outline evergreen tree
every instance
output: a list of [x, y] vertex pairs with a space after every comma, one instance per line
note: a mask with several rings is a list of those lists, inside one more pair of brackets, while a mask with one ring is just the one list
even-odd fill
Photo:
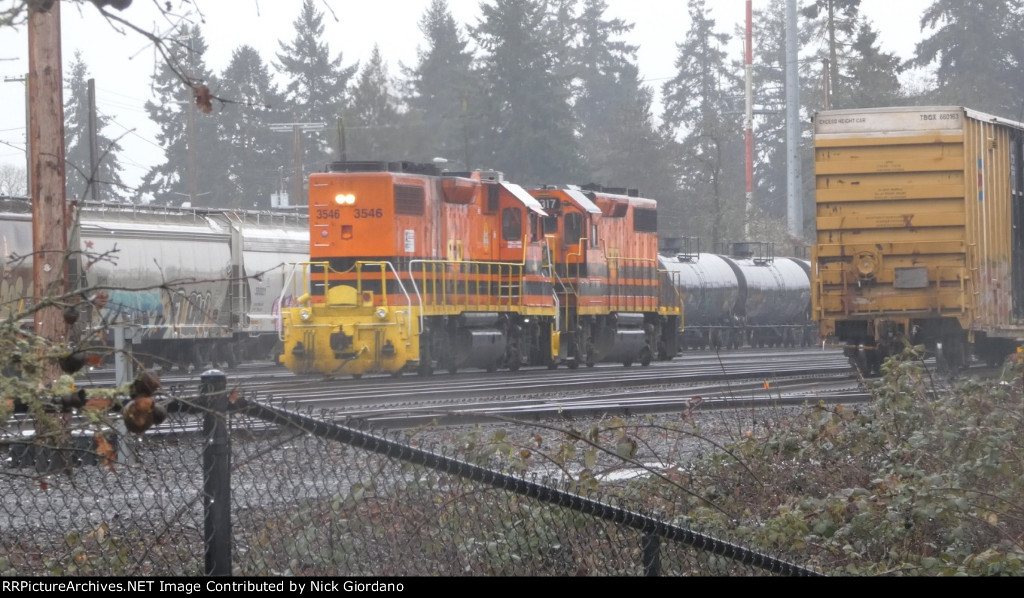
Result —
[[899, 75], [903, 70], [899, 57], [894, 54], [881, 51], [878, 39], [878, 32], [864, 19], [859, 25], [857, 33], [851, 46], [851, 54], [841, 77], [839, 87], [834, 89], [842, 95], [834, 95], [833, 107], [842, 108], [856, 108], [897, 105], [906, 102], [906, 96], [899, 79]]
[[94, 172], [91, 166], [90, 139], [89, 134], [88, 70], [82, 59], [81, 53], [77, 51], [65, 81], [67, 92], [64, 109], [65, 123], [66, 194], [69, 199], [88, 200], [93, 198], [93, 186], [96, 192], [96, 199], [103, 201], [122, 201], [126, 198], [125, 187], [121, 177], [122, 167], [118, 160], [118, 154], [121, 150], [119, 143], [106, 137], [102, 132], [112, 119], [96, 110], [96, 154], [97, 166]]
[[226, 170], [224, 159], [227, 153], [219, 137], [216, 116], [201, 110], [196, 101], [196, 90], [201, 84], [215, 90], [216, 84], [203, 59], [207, 46], [198, 26], [183, 26], [170, 50], [169, 60], [165, 61], [153, 78], [154, 101], [146, 101], [145, 108], [160, 130], [157, 140], [165, 149], [166, 161], [152, 168], [143, 178], [142, 191], [153, 194], [155, 201], [168, 204], [189, 202], [194, 206], [222, 206], [231, 204], [230, 190], [224, 183], [223, 174]]
[[468, 41], [462, 34], [451, 14], [446, 0], [433, 0], [420, 21], [419, 26], [426, 39], [426, 48], [418, 51], [418, 64], [407, 72], [407, 103], [409, 108], [406, 133], [414, 145], [408, 158], [419, 161], [428, 161], [435, 157], [442, 157], [462, 163], [463, 168], [470, 168], [469, 127], [469, 111], [477, 108], [481, 99], [473, 75], [473, 54], [467, 49]]
[[283, 98], [271, 79], [268, 67], [255, 49], [246, 44], [234, 50], [230, 63], [222, 74], [220, 89], [223, 97], [233, 100], [224, 105], [219, 118], [221, 140], [225, 141], [226, 183], [230, 189], [227, 207], [268, 207], [270, 195], [280, 190], [283, 167], [289, 167], [290, 145], [287, 137], [271, 130], [269, 124], [288, 118], [282, 111]]
[[580, 155], [570, 100], [570, 83], [562, 68], [564, 31], [555, 26], [557, 13], [548, 12], [552, 4], [545, 0], [494, 0], [481, 4], [481, 18], [471, 35], [483, 52], [480, 82], [485, 93], [477, 122], [469, 127], [478, 141], [470, 141], [475, 152], [470, 156], [470, 167], [483, 166], [501, 169], [513, 180], [524, 182], [562, 182], [576, 178], [580, 170]]
[[785, 228], [787, 207], [786, 138], [786, 86], [785, 0], [771, 0], [767, 7], [754, 11], [753, 29], [757, 40], [754, 44], [753, 85], [754, 103], [757, 109], [754, 119], [754, 217], [762, 223], [772, 220], [779, 221]]
[[369, 160], [392, 160], [408, 156], [409, 149], [403, 142], [401, 120], [400, 101], [395, 91], [396, 84], [388, 74], [387, 66], [380, 53], [379, 46], [374, 45], [370, 58], [361, 71], [352, 93], [351, 107], [346, 112], [345, 124], [346, 138], [346, 150], [350, 159]]
[[342, 53], [331, 59], [328, 44], [324, 41], [323, 13], [316, 10], [313, 0], [304, 0], [299, 16], [294, 22], [295, 36], [290, 44], [279, 42], [281, 51], [277, 53], [278, 71], [289, 80], [285, 88], [286, 102], [292, 108], [289, 122], [304, 123], [322, 123], [327, 126], [325, 132], [304, 134], [302, 146], [303, 156], [303, 174], [319, 168], [330, 159], [332, 153], [329, 132], [336, 129], [338, 119], [343, 113], [348, 104], [348, 88], [350, 80], [358, 70], [358, 63], [342, 68]]
[[642, 85], [636, 61], [636, 47], [621, 40], [621, 36], [631, 31], [633, 26], [622, 19], [606, 19], [607, 4], [605, 0], [584, 0], [581, 11], [571, 28], [578, 35], [571, 49], [571, 69], [576, 75], [576, 88], [574, 108], [579, 128], [580, 146], [585, 167], [583, 175], [588, 180], [609, 186], [635, 188], [643, 195], [663, 200], [666, 208], [677, 195], [666, 154], [667, 139], [658, 134], [652, 113], [653, 91], [650, 87]]
[[[805, 17], [801, 29], [803, 35], [812, 48], [817, 45], [813, 60], [805, 61], [802, 78], [807, 85], [802, 91], [804, 103], [817, 108], [853, 108], [891, 105], [900, 101], [902, 97], [898, 75], [901, 69], [900, 60], [894, 54], [883, 52], [877, 44], [878, 33], [860, 13], [861, 0], [816, 0], [800, 13]], [[823, 65], [828, 65], [829, 99], [824, 97], [821, 73], [825, 70]]]
[[962, 105], [1005, 117], [1015, 117], [1022, 112], [1024, 42], [1021, 38], [1023, 0], [935, 0], [922, 16], [921, 29], [934, 29], [930, 36], [917, 44], [913, 63], [918, 66], [934, 66], [937, 88], [931, 102], [939, 104]]
[[667, 130], [674, 136], [680, 136], [681, 151], [677, 165], [683, 196], [688, 198], [688, 205], [681, 206], [687, 216], [685, 220], [678, 213], [680, 230], [685, 234], [697, 236], [709, 233], [712, 247], [721, 241], [742, 238], [745, 207], [745, 185], [741, 114], [736, 100], [741, 96], [738, 79], [730, 71], [727, 65], [725, 49], [730, 37], [714, 30], [715, 22], [710, 16], [705, 0], [689, 0], [690, 27], [682, 43], [677, 44], [678, 54], [675, 64], [678, 73], [663, 85], [664, 111], [663, 121]]

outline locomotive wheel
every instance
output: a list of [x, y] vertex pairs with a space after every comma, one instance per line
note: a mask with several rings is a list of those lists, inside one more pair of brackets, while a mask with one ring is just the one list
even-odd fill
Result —
[[623, 366], [628, 368], [632, 366], [633, 362], [629, 360], [623, 362]]
[[869, 356], [868, 351], [862, 347], [859, 347], [855, 356], [850, 356], [850, 363], [863, 377], [867, 377], [871, 376], [872, 368], [872, 361]]
[[645, 348], [642, 353], [640, 359], [640, 363], [643, 368], [649, 366], [652, 360], [652, 354], [649, 348]]
[[506, 355], [505, 364], [509, 371], [517, 371], [520, 367], [522, 359], [520, 348], [520, 340], [523, 332], [520, 326], [514, 326], [512, 332], [509, 336], [509, 346]]
[[554, 370], [558, 368], [558, 362], [552, 360], [547, 364], [547, 368], [550, 370]]
[[576, 359], [572, 359], [567, 362], [567, 365], [570, 370], [573, 370], [578, 369], [579, 365], [579, 361]]
[[352, 378], [357, 380], [361, 378], [362, 377], [362, 373], [354, 373], [353, 375], [352, 373]]
[[420, 358], [416, 373], [420, 376], [428, 376], [433, 374], [432, 358], [431, 351], [432, 336], [428, 333], [423, 333], [420, 343]]

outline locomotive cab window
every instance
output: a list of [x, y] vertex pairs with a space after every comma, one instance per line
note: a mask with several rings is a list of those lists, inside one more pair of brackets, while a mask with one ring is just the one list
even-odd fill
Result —
[[542, 218], [542, 231], [544, 235], [552, 235], [557, 234], [558, 230], [558, 216], [546, 216]]
[[520, 210], [513, 208], [505, 208], [502, 212], [502, 235], [504, 240], [509, 241], [516, 241], [522, 239], [523, 234], [522, 217]]
[[657, 233], [657, 211], [652, 209], [635, 208], [634, 211], [634, 231], [638, 232]]
[[564, 239], [566, 245], [574, 245], [578, 243], [583, 235], [583, 218], [581, 214], [576, 212], [570, 212], [565, 214], [564, 221]]

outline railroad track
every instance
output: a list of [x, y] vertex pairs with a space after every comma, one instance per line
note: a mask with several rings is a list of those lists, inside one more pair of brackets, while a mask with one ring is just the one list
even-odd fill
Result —
[[[863, 402], [870, 398], [839, 351], [815, 349], [779, 351], [759, 351], [751, 349], [719, 354], [685, 353], [670, 362], [656, 362], [647, 367], [626, 368], [610, 364], [574, 370], [523, 369], [517, 372], [449, 374], [365, 377], [359, 380], [325, 378], [321, 376], [297, 376], [269, 364], [259, 364], [227, 372], [229, 387], [237, 388], [251, 399], [292, 408], [323, 410], [338, 420], [357, 420], [379, 428], [408, 428], [430, 423], [445, 426], [483, 423], [510, 418], [522, 420], [562, 419], [680, 412], [690, 408], [699, 396], [699, 409], [731, 409], [823, 403], [827, 404]], [[199, 373], [164, 377], [165, 388], [178, 397], [194, 395], [199, 385]]]
[[769, 404], [782, 405], [816, 402], [860, 401], [867, 398], [840, 353], [818, 351], [764, 352], [739, 352], [721, 355], [685, 354], [670, 362], [658, 362], [646, 368], [625, 368], [613, 365], [574, 370], [560, 370], [557, 374], [541, 369], [502, 374], [469, 374], [351, 380], [298, 379], [246, 385], [245, 392], [255, 400], [328, 411], [340, 420], [359, 420], [381, 428], [407, 428], [429, 423], [441, 425], [465, 425], [511, 418], [530, 420], [673, 412], [685, 409], [699, 396], [702, 410]]

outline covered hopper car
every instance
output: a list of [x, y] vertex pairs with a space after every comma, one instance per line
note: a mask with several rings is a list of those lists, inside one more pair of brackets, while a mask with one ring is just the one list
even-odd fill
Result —
[[[73, 335], [114, 346], [114, 333], [124, 334], [132, 343], [135, 356], [152, 366], [198, 368], [213, 363], [232, 366], [243, 360], [271, 358], [279, 335], [281, 302], [292, 298], [283, 291], [285, 264], [308, 259], [308, 217], [296, 213], [84, 204], [77, 212], [77, 229], [70, 236], [69, 290], [104, 294], [104, 302], [80, 303], [90, 307], [76, 325]], [[5, 257], [0, 269], [0, 307], [5, 318], [26, 310], [32, 302], [32, 228], [29, 201], [11, 198], [0, 201], [0, 235]]]

